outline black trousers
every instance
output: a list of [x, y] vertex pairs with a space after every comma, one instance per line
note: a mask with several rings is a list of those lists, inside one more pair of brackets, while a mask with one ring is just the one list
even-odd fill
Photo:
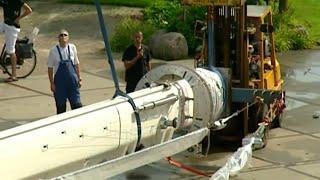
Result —
[[127, 80], [126, 87], [126, 93], [129, 93], [134, 92], [135, 89], [139, 81], [138, 79], [138, 81], [134, 80], [129, 80], [128, 82]]

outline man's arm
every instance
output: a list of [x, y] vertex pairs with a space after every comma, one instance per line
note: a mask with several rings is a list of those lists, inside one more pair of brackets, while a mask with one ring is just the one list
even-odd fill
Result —
[[48, 67], [48, 75], [50, 84], [54, 83], [53, 78], [53, 69], [54, 68]]
[[21, 19], [27, 16], [32, 12], [32, 8], [26, 3], [24, 3], [23, 7], [24, 13], [20, 16], [20, 20]]
[[78, 76], [80, 82], [82, 80], [80, 74], [80, 68], [79, 64], [76, 64], [75, 67], [77, 76]]
[[80, 74], [80, 68], [79, 64], [76, 64], [75, 67], [76, 73], [78, 77], [79, 80], [78, 83], [80, 89], [82, 85], [82, 80]]
[[50, 84], [50, 88], [52, 92], [55, 92], [55, 87], [53, 79], [53, 68], [52, 67], [48, 67], [48, 75]]
[[123, 61], [124, 65], [126, 70], [131, 68], [132, 66], [136, 64], [140, 57], [141, 58], [142, 57], [141, 54], [139, 54], [136, 56], [131, 60], [130, 61], [126, 60]]
[[52, 92], [55, 92], [54, 76], [54, 66], [55, 68], [54, 59], [54, 49], [51, 49], [49, 53], [47, 64], [48, 70], [48, 76], [50, 84], [50, 88]]
[[152, 70], [151, 69], [151, 63], [149, 61], [147, 67], [148, 71]]
[[23, 18], [29, 15], [32, 11], [31, 7], [26, 3], [24, 3], [22, 7], [23, 9], [23, 14], [16, 18], [16, 21], [15, 19], [16, 24], [19, 24], [19, 21]]
[[80, 64], [77, 52], [77, 49], [75, 45], [72, 45], [72, 47], [74, 54], [74, 65], [76, 72], [76, 73], [78, 77], [78, 81], [79, 79], [78, 84], [79, 82], [79, 87], [81, 87], [81, 82], [82, 80], [80, 74], [80, 67], [79, 62]]
[[151, 63], [150, 62], [152, 58], [151, 55], [149, 48], [147, 48], [148, 56], [147, 70], [150, 71], [151, 69]]

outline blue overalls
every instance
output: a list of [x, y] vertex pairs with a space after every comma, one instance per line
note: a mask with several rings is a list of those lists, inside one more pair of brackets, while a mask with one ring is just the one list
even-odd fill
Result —
[[65, 112], [66, 112], [66, 103], [67, 97], [69, 101], [71, 106], [71, 109], [74, 109], [82, 107], [81, 101], [80, 99], [79, 84], [79, 80], [74, 66], [70, 56], [70, 48], [68, 44], [68, 50], [69, 58], [66, 60], [63, 59], [61, 52], [58, 45], [56, 45], [60, 58], [59, 66], [56, 73], [54, 77], [55, 91], [54, 95], [56, 103], [57, 113], [58, 114]]

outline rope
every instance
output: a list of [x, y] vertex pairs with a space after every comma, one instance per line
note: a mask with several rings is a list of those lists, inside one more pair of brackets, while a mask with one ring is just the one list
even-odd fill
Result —
[[166, 157], [165, 160], [167, 160], [169, 163], [170, 164], [182, 169], [183, 169], [196, 174], [199, 175], [207, 177], [211, 177], [211, 175], [198, 169], [184, 164], [175, 160], [170, 157]]

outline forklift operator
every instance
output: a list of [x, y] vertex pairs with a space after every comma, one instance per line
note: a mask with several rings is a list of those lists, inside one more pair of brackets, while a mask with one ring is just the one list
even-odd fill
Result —
[[248, 47], [248, 53], [249, 69], [249, 77], [253, 79], [259, 79], [259, 75], [261, 63], [259, 55], [253, 55], [255, 50], [253, 46], [254, 45], [249, 44]]

